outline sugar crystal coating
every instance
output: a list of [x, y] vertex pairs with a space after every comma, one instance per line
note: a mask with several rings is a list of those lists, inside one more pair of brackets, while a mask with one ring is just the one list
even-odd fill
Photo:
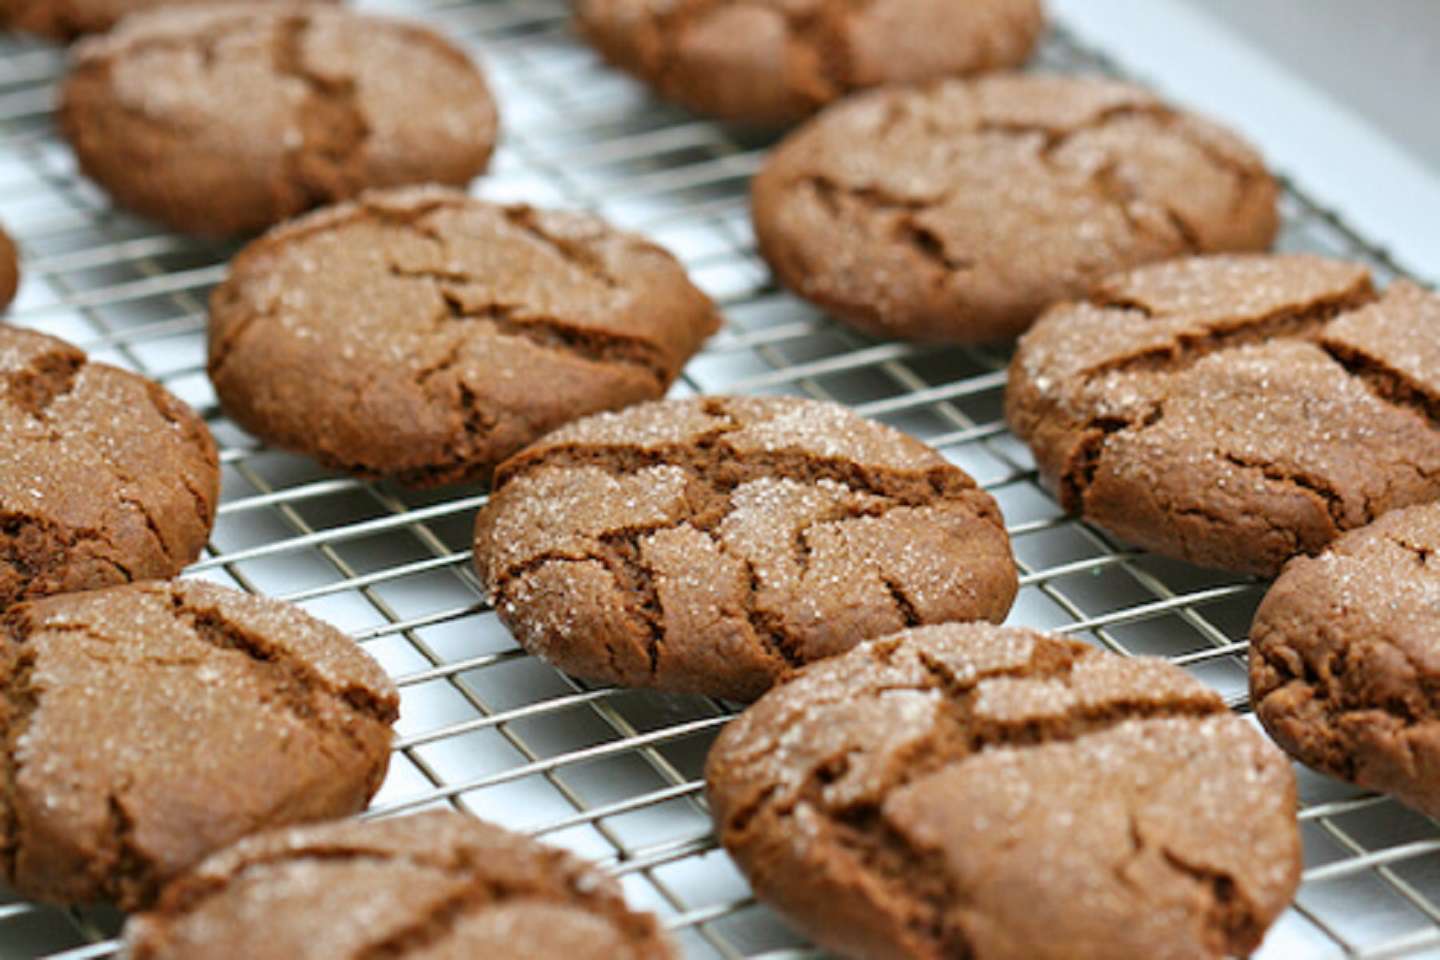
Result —
[[1122, 958], [1217, 958], [1251, 951], [1298, 886], [1300, 862], [1294, 778], [1283, 756], [1196, 680], [1161, 660], [1124, 658], [1032, 631], [979, 624], [950, 624], [907, 630], [805, 668], [775, 687], [724, 730], [706, 761], [707, 790], [719, 836], [760, 897], [814, 939], [851, 957]]
[[1434, 693], [1440, 683], [1440, 556], [1440, 503], [1393, 510], [1369, 525], [1344, 534], [1317, 556], [1295, 558], [1284, 568], [1257, 611], [1251, 631], [1251, 695], [1258, 717], [1278, 743], [1296, 758], [1331, 775], [1389, 794], [1432, 816], [1440, 815], [1440, 709]]
[[1440, 498], [1440, 348], [1440, 296], [1402, 280], [1377, 294], [1364, 266], [1308, 255], [1195, 257], [1120, 273], [1099, 284], [1087, 300], [1054, 306], [1019, 343], [1006, 390], [1006, 416], [1014, 431], [1033, 448], [1041, 477], [1067, 508], [1148, 549], [1208, 566], [1271, 575], [1292, 555], [1315, 553], [1344, 531], [1361, 526], [1390, 509]]
[[792, 0], [664, 0], [579, 0], [575, 17], [583, 35], [611, 62], [650, 83], [660, 95], [699, 111], [751, 124], [788, 124], [848, 93], [876, 85], [914, 83], [945, 76], [962, 76], [1018, 65], [1027, 58], [1045, 26], [1040, 0]]
[[183, 231], [213, 235], [251, 232], [325, 203], [353, 197], [365, 189], [415, 183], [465, 184], [487, 166], [497, 133], [497, 114], [482, 74], [461, 50], [422, 26], [323, 6], [221, 3], [154, 10], [131, 17], [113, 32], [79, 43], [62, 89], [58, 121], [82, 168], [120, 204]]
[[0, 328], [0, 610], [19, 600], [176, 574], [199, 555], [213, 524], [219, 491], [219, 472], [215, 444], [200, 417], [160, 386], [133, 373], [88, 360], [84, 352], [56, 338], [9, 326]]
[[574, 856], [453, 811], [436, 811], [367, 823], [335, 823], [276, 831], [246, 839], [209, 859], [168, 888], [152, 912], [133, 918], [125, 931], [130, 960], [353, 960], [382, 956], [421, 960], [463, 960], [477, 957], [522, 960], [670, 960], [676, 956], [651, 916], [627, 909], [617, 884]]
[[288, 605], [199, 582], [144, 582], [13, 606], [0, 621], [0, 722], [6, 747], [0, 785], [0, 869], [13, 888], [34, 899], [62, 903], [114, 900], [127, 909], [148, 903], [161, 884], [214, 850], [261, 828], [356, 813], [377, 789], [386, 769], [399, 696], [380, 667], [337, 630]]
[[1048, 304], [1085, 294], [1094, 283], [1115, 270], [1192, 253], [1265, 250], [1278, 230], [1277, 187], [1251, 146], [1207, 120], [1170, 108], [1143, 89], [1107, 79], [1025, 73], [878, 91], [837, 104], [788, 137], [767, 159], [752, 186], [752, 210], [759, 249], [784, 285], [862, 329], [881, 336], [974, 343], [1013, 337], [1027, 328]]
[[922, 443], [834, 404], [780, 397], [712, 397], [647, 404], [563, 426], [505, 463], [497, 473], [496, 492], [476, 520], [476, 564], [502, 618], [530, 651], [577, 675], [623, 684], [751, 699], [789, 667], [841, 652], [863, 639], [919, 623], [1004, 618], [1017, 591], [1016, 572], [998, 508], [970, 477]]

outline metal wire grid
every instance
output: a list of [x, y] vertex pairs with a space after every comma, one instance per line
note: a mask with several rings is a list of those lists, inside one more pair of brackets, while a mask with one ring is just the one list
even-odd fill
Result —
[[[53, 49], [13, 40], [0, 44], [0, 213], [25, 254], [25, 287], [8, 321], [65, 336], [101, 358], [153, 376], [204, 413], [222, 446], [224, 494], [213, 540], [189, 574], [292, 600], [343, 627], [395, 676], [402, 689], [402, 719], [390, 775], [367, 817], [451, 804], [573, 849], [619, 875], [634, 903], [657, 911], [691, 957], [805, 956], [812, 952], [752, 897], [711, 836], [699, 778], [708, 743], [733, 711], [718, 701], [585, 685], [520, 652], [484, 603], [469, 565], [470, 523], [484, 492], [474, 489], [416, 493], [328, 474], [301, 458], [266, 450], [222, 418], [203, 374], [204, 302], [231, 249], [170, 235], [110, 209], [53, 135], [49, 110], [62, 58]], [[589, 209], [667, 244], [725, 309], [729, 324], [690, 365], [675, 392], [787, 392], [837, 400], [924, 438], [983, 482], [1004, 508], [1023, 575], [1013, 622], [1075, 633], [1120, 653], [1163, 655], [1215, 686], [1237, 710], [1245, 710], [1244, 636], [1264, 584], [1210, 573], [1125, 548], [1064, 514], [1035, 483], [1033, 462], [1000, 421], [1006, 353], [876, 342], [846, 330], [776, 289], [752, 248], [744, 191], [766, 145], [652, 102], [635, 84], [605, 69], [568, 35], [564, 0], [391, 0], [391, 10], [422, 18], [474, 49], [485, 63], [504, 111], [505, 141], [491, 174], [476, 188], [486, 196]], [[1272, 931], [1261, 955], [1385, 957], [1440, 949], [1440, 837], [1433, 822], [1395, 804], [1300, 770], [1307, 870], [1296, 904]], [[120, 915], [103, 908], [66, 911], [0, 895], [0, 955], [87, 958], [113, 956]], [[1303, 193], [1290, 188], [1284, 198], [1284, 246], [1365, 260], [1385, 281], [1398, 272], [1387, 256]], [[1038, 58], [1049, 69], [1118, 73], [1112, 63], [1056, 31]]]

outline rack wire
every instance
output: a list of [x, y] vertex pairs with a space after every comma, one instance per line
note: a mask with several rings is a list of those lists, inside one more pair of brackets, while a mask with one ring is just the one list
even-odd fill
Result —
[[[7, 321], [65, 336], [98, 357], [155, 378], [204, 413], [222, 446], [224, 497], [208, 550], [187, 574], [291, 600], [344, 628], [394, 675], [402, 690], [402, 716], [390, 774], [366, 817], [449, 804], [542, 837], [597, 861], [621, 879], [633, 903], [657, 912], [690, 957], [803, 957], [815, 953], [759, 904], [713, 839], [699, 780], [708, 744], [734, 711], [718, 701], [596, 686], [574, 680], [523, 654], [486, 606], [469, 563], [471, 521], [485, 494], [473, 488], [421, 493], [336, 476], [299, 457], [266, 449], [223, 419], [203, 371], [205, 299], [233, 249], [180, 237], [111, 209], [100, 192], [77, 175], [71, 155], [52, 130], [51, 102], [64, 57], [52, 47], [13, 38], [0, 41], [0, 214], [24, 253], [25, 286]], [[689, 366], [674, 393], [795, 393], [842, 402], [927, 440], [976, 477], [1002, 504], [1023, 576], [1012, 622], [1072, 633], [1120, 653], [1166, 656], [1213, 686], [1245, 714], [1245, 636], [1264, 584], [1205, 571], [1128, 549], [1064, 513], [1036, 483], [1032, 459], [1001, 423], [1006, 352], [878, 342], [849, 331], [776, 288], [754, 251], [746, 207], [746, 185], [768, 144], [658, 104], [633, 82], [605, 68], [569, 34], [564, 0], [385, 0], [370, 7], [422, 18], [473, 50], [485, 65], [502, 106], [505, 140], [490, 174], [474, 188], [483, 196], [589, 209], [668, 246], [724, 308], [728, 325]], [[1392, 802], [1299, 769], [1306, 870], [1295, 904], [1273, 928], [1260, 956], [1392, 957], [1440, 950], [1440, 833], [1433, 822]], [[105, 907], [68, 910], [32, 904], [0, 891], [0, 956], [111, 957], [122, 917]], [[1290, 185], [1284, 195], [1282, 248], [1318, 251], [1368, 262], [1383, 283], [1399, 272], [1381, 247], [1357, 234], [1320, 203]], [[1119, 74], [1113, 63], [1055, 30], [1037, 60], [1048, 69]]]

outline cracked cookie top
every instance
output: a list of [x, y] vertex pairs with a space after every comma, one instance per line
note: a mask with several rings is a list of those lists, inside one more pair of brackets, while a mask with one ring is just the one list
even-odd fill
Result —
[[1027, 60], [1043, 29], [1045, 16], [1038, 0], [578, 0], [575, 10], [580, 30], [610, 62], [650, 84], [662, 96], [694, 110], [738, 122], [772, 126], [796, 121], [834, 100], [860, 89], [891, 83], [911, 83], [947, 76], [960, 76], [1016, 66]]
[[143, 11], [181, 6], [210, 5], [221, 3], [249, 4], [256, 2], [279, 2], [294, 5], [302, 2], [331, 3], [337, 0], [0, 0], [0, 28], [22, 31], [62, 41], [73, 40], [83, 34], [108, 32], [124, 18]]
[[495, 464], [554, 427], [580, 416], [662, 396], [699, 345], [720, 326], [718, 313], [671, 254], [637, 236], [617, 231], [589, 215], [492, 204], [436, 187], [379, 191], [277, 228], [242, 250], [210, 302], [209, 373], [226, 412], [249, 431], [278, 446], [311, 454], [327, 465], [368, 477], [392, 477], [412, 486], [488, 480]]
[[1301, 862], [1294, 777], [1283, 756], [1200, 683], [1162, 660], [1124, 658], [1028, 630], [973, 624], [919, 628], [868, 643], [794, 674], [723, 730], [706, 763], [708, 794], [719, 837], [758, 893], [814, 939], [851, 957], [1130, 958], [1191, 958], [1243, 955], [1255, 948], [1297, 887]]
[[203, 422], [188, 407], [157, 384], [128, 371], [89, 361], [83, 352], [62, 340], [24, 329], [0, 325], [0, 611], [18, 600], [174, 575], [199, 555], [212, 527], [220, 489], [216, 446]]
[[131, 960], [370, 960], [462, 960], [479, 957], [512, 960], [667, 960], [677, 956], [651, 916], [628, 909], [617, 884], [575, 856], [454, 811], [431, 812], [365, 823], [345, 822], [275, 831], [247, 839], [214, 856], [166, 889], [152, 912], [131, 919], [125, 934]]
[[227, 4], [157, 10], [129, 18], [117, 30], [77, 45], [61, 93], [58, 121], [84, 172], [103, 186], [117, 203], [182, 231], [211, 235], [251, 232], [323, 204], [352, 197], [367, 188], [430, 182], [462, 186], [486, 167], [496, 138], [496, 110], [481, 72], [460, 50], [422, 26], [321, 6]]
[[1317, 556], [1290, 560], [1258, 609], [1251, 631], [1251, 697], [1259, 718], [1278, 743], [1298, 759], [1329, 774], [1389, 794], [1433, 817], [1440, 814], [1440, 625], [1435, 616], [1440, 601], [1440, 505], [1430, 504], [1392, 511], [1366, 527], [1344, 534]]
[[858, 327], [880, 336], [970, 343], [1015, 337], [1054, 301], [1085, 294], [1094, 282], [1117, 269], [1192, 253], [1267, 249], [1277, 229], [1276, 186], [1253, 149], [1229, 132], [1193, 115], [1172, 109], [1139, 88], [1110, 80], [1041, 74], [1000, 76], [867, 94], [831, 108], [785, 140], [767, 161], [752, 185], [753, 218], [760, 250], [784, 285]]
[[654, 403], [580, 421], [554, 432], [500, 466], [493, 495], [476, 520], [475, 563], [501, 617], [527, 649], [575, 675], [613, 683], [750, 700], [794, 666], [842, 652], [861, 640], [917, 624], [976, 619], [1004, 620], [1017, 590], [1017, 575], [998, 507], [968, 475], [913, 438], [835, 405], [786, 397], [709, 397]]
[[1042, 479], [1070, 509], [1145, 548], [1207, 566], [1272, 576], [1295, 553], [1314, 554], [1343, 531], [1363, 525], [1387, 510], [1440, 498], [1440, 296], [1404, 281], [1378, 294], [1364, 266], [1306, 255], [1193, 258], [1121, 273], [1101, 283], [1088, 300], [1056, 306], [1021, 341], [1010, 370], [1005, 409], [1011, 426], [1033, 449]]
[[163, 883], [217, 849], [260, 829], [351, 814], [363, 808], [385, 773], [399, 696], [381, 668], [342, 633], [288, 605], [200, 582], [171, 581], [136, 584], [20, 604], [0, 618], [0, 725], [5, 747], [0, 769], [0, 871], [12, 887], [31, 899], [68, 904], [111, 899], [127, 910], [149, 903]]

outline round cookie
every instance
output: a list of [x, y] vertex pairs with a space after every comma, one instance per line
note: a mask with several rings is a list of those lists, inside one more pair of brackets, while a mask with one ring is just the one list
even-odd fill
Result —
[[0, 778], [0, 873], [15, 890], [32, 899], [63, 904], [111, 899], [126, 910], [147, 904], [165, 882], [213, 851], [263, 828], [351, 814], [362, 809], [385, 775], [399, 696], [384, 672], [345, 635], [286, 604], [199, 582], [145, 582], [13, 606], [0, 621], [0, 725], [5, 749]]
[[849, 653], [808, 667], [782, 683], [725, 728], [708, 757], [705, 780], [719, 838], [762, 898], [820, 944], [857, 958], [1190, 958], [1249, 954], [1288, 902], [1300, 879], [1295, 779], [1285, 757], [1200, 683], [1161, 659], [1127, 659], [1027, 630], [972, 624], [921, 628], [860, 645]]
[[459, 49], [422, 26], [321, 6], [227, 4], [156, 10], [129, 18], [113, 32], [78, 44], [62, 88], [58, 121], [84, 173], [102, 185], [117, 203], [178, 230], [209, 236], [251, 232], [325, 203], [353, 197], [366, 188], [431, 182], [463, 186], [486, 167], [496, 139], [496, 110], [481, 72]]
[[0, 228], [0, 311], [9, 306], [18, 291], [20, 281], [19, 256], [15, 244], [5, 231]]
[[1397, 796], [1403, 802], [1431, 816], [1440, 816], [1440, 716], [1434, 692], [1440, 685], [1440, 558], [1440, 503], [1394, 510], [1367, 526], [1342, 535], [1318, 556], [1290, 560], [1258, 609], [1251, 631], [1250, 662], [1251, 698], [1260, 721], [1282, 747], [1302, 762], [1333, 776]]
[[130, 960], [346, 960], [403, 956], [410, 960], [673, 960], [678, 957], [651, 916], [628, 909], [618, 885], [579, 858], [453, 811], [432, 812], [366, 823], [344, 822], [274, 831], [247, 839], [214, 856], [166, 889], [152, 912], [133, 917], [124, 931]]
[[56, 338], [10, 326], [0, 326], [0, 563], [0, 611], [18, 600], [174, 575], [199, 555], [213, 524], [219, 492], [219, 471], [215, 444], [203, 422], [189, 408], [158, 385], [131, 372], [88, 360], [82, 351]]
[[1114, 270], [1191, 253], [1261, 250], [1269, 246], [1277, 230], [1276, 185], [1251, 147], [1217, 125], [1171, 108], [1138, 87], [1104, 79], [1053, 75], [1006, 75], [870, 93], [835, 106], [787, 138], [769, 157], [752, 185], [753, 220], [760, 251], [784, 285], [864, 331], [883, 337], [960, 342], [990, 341], [1016, 336], [1049, 304], [1085, 293], [1095, 281]]
[[1000, 512], [992, 498], [933, 449], [891, 428], [864, 419], [838, 405], [786, 397], [709, 397], [648, 404], [564, 426], [501, 465], [491, 498], [476, 520], [475, 562], [497, 611], [525, 648], [570, 673], [609, 683], [750, 700], [794, 666], [843, 652], [860, 641], [916, 624], [1005, 617], [1017, 592], [1017, 575]]
[[577, 417], [661, 396], [700, 345], [719, 325], [718, 313], [671, 255], [640, 237], [614, 230], [592, 216], [491, 204], [438, 188], [409, 188], [377, 192], [273, 230], [241, 252], [211, 299], [209, 373], [226, 412], [249, 431], [275, 445], [311, 454], [325, 464], [368, 477], [391, 477], [414, 487], [488, 479], [497, 463], [554, 427]]
[[608, 61], [652, 86], [660, 95], [696, 111], [743, 123], [771, 126], [793, 122], [854, 91], [884, 84], [902, 84], [1018, 66], [1028, 58], [1045, 26], [1040, 0], [879, 0], [858, 4], [844, 0], [605, 0], [578, 0], [575, 10], [578, 27]]
[[66, 42], [84, 34], [107, 32], [127, 16], [156, 8], [227, 2], [245, 5], [260, 2], [335, 2], [335, 0], [0, 0], [0, 29], [21, 31]]
[[1142, 547], [1205, 566], [1272, 576], [1292, 554], [1317, 552], [1343, 531], [1364, 525], [1388, 509], [1440, 498], [1440, 297], [1408, 282], [1395, 282], [1380, 296], [1359, 264], [1296, 255], [1196, 258], [1142, 268], [1107, 278], [1086, 301], [1057, 305], [1021, 340], [1010, 369], [1005, 409], [1011, 427], [1034, 451], [1041, 478], [1066, 508]]

